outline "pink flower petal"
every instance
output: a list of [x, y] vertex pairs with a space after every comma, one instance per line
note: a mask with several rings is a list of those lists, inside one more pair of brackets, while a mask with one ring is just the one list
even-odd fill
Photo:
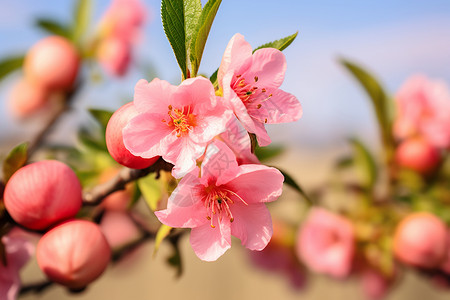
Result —
[[243, 246], [251, 250], [263, 250], [269, 242], [273, 233], [271, 216], [265, 204], [255, 204], [246, 206], [244, 203], [236, 203], [231, 206], [234, 220], [231, 224], [231, 235], [238, 237], [241, 241]]
[[259, 78], [256, 85], [260, 88], [267, 88], [265, 89], [277, 88], [281, 85], [284, 79], [284, 75], [286, 70], [286, 60], [284, 54], [280, 51], [274, 48], [263, 48], [256, 51], [255, 52], [252, 57], [252, 63], [250, 67], [242, 76], [248, 80], [252, 79], [256, 76]]
[[238, 33], [232, 37], [227, 46], [222, 58], [218, 73], [218, 81], [220, 85], [225, 74], [238, 68], [240, 69], [248, 67], [251, 62], [251, 59], [249, 59], [252, 55], [252, 48], [249, 43], [245, 41], [244, 36]]
[[138, 115], [132, 119], [124, 129], [123, 132], [124, 146], [134, 155], [149, 158], [164, 154], [166, 145], [176, 139], [175, 135], [171, 134], [172, 129], [162, 122], [162, 116], [156, 114], [147, 113]]
[[155, 214], [162, 223], [172, 227], [191, 228], [198, 227], [209, 222], [206, 217], [206, 211], [203, 203], [198, 196], [197, 188], [205, 188], [200, 183], [198, 176], [199, 172], [199, 168], [195, 168], [194, 170], [182, 178], [177, 187], [172, 193], [168, 201], [167, 209], [155, 212]]
[[206, 146], [203, 144], [197, 144], [187, 138], [183, 137], [176, 140], [168, 146], [165, 154], [162, 154], [163, 158], [169, 162], [173, 163], [175, 165], [172, 171], [172, 175], [176, 178], [180, 178], [184, 176], [195, 168], [196, 164], [196, 159], [201, 157], [205, 150]]
[[202, 178], [207, 178], [205, 179], [213, 178], [217, 180], [216, 184], [221, 185], [224, 180], [230, 180], [235, 177], [238, 167], [235, 154], [222, 142], [216, 140], [208, 146], [205, 157], [202, 164], [201, 169]]
[[279, 170], [262, 165], [252, 164], [244, 165], [239, 166], [239, 172], [234, 179], [226, 183], [227, 188], [231, 190], [244, 199], [247, 204], [270, 202], [276, 200], [281, 195], [284, 177]]
[[231, 246], [231, 234], [230, 223], [228, 219], [224, 219], [214, 228], [212, 228], [209, 223], [199, 227], [194, 228], [191, 230], [190, 241], [192, 247], [197, 256], [201, 259], [205, 261], [215, 261], [228, 250]]
[[170, 101], [170, 97], [175, 91], [177, 86], [172, 86], [169, 82], [155, 78], [149, 83], [143, 79], [139, 80], [135, 87], [134, 100], [134, 104], [137, 110], [141, 113], [147, 113], [160, 114], [167, 115], [168, 110], [168, 106], [172, 103]]
[[177, 88], [171, 100], [171, 105], [174, 107], [181, 107], [191, 105], [192, 110], [190, 111], [196, 114], [204, 114], [210, 110], [217, 105], [214, 87], [211, 82], [207, 79], [203, 77], [196, 77], [184, 80]]
[[278, 89], [273, 91], [272, 97], [262, 103], [262, 107], [259, 109], [254, 109], [250, 112], [249, 112], [252, 117], [258, 119], [262, 123], [273, 124], [282, 123], [286, 123], [296, 121], [300, 119], [302, 115], [302, 108], [300, 103], [297, 98], [293, 95]]

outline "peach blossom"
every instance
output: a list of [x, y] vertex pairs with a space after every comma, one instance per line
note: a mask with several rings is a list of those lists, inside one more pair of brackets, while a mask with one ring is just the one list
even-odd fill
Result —
[[418, 135], [425, 138], [436, 147], [441, 148], [448, 148], [450, 145], [450, 92], [445, 82], [438, 80], [431, 80], [422, 75], [416, 75], [409, 78], [402, 86], [395, 97], [397, 104], [397, 117], [394, 124], [394, 134], [398, 139], [402, 139]]
[[9, 99], [9, 109], [14, 116], [20, 118], [27, 117], [35, 113], [45, 106], [50, 95], [46, 89], [39, 85], [34, 84], [26, 79], [21, 79], [14, 85], [11, 91]]
[[7, 210], [13, 219], [18, 223], [28, 228], [38, 230], [44, 229], [57, 222], [74, 217], [81, 207], [82, 201], [82, 191], [80, 182], [74, 172], [66, 164], [53, 160], [44, 160], [23, 167], [13, 174], [13, 175], [7, 183], [4, 194], [4, 203]]
[[106, 132], [106, 145], [111, 156], [120, 164], [130, 168], [139, 169], [147, 168], [153, 164], [158, 160], [159, 156], [149, 157], [151, 158], [145, 158], [131, 154], [129, 150], [124, 145], [122, 132], [124, 128], [130, 120], [138, 115], [138, 112], [132, 102], [131, 102], [124, 105], [115, 112], [110, 119], [107, 125]]
[[27, 79], [43, 87], [54, 90], [71, 90], [77, 77], [80, 64], [80, 57], [75, 47], [65, 38], [58, 36], [51, 36], [41, 40], [32, 47], [27, 54], [25, 59], [24, 66], [25, 75]]
[[223, 93], [223, 100], [234, 113], [247, 131], [257, 136], [259, 145], [264, 146], [270, 144], [271, 140], [266, 131], [265, 124], [271, 124], [291, 122], [300, 119], [302, 112], [302, 108], [296, 97], [278, 88], [283, 82], [286, 69], [286, 62], [283, 52], [273, 48], [262, 48], [253, 53], [250, 45], [241, 34], [235, 34], [228, 44], [224, 53], [218, 73], [219, 86]]
[[447, 238], [447, 229], [445, 223], [433, 214], [426, 212], [416, 212], [409, 215], [400, 222], [397, 226], [394, 237], [394, 256], [400, 261], [406, 264], [418, 267], [427, 268], [433, 268], [437, 267], [444, 262], [447, 254], [448, 245]]
[[97, 51], [97, 57], [99, 61], [108, 72], [113, 75], [121, 76], [125, 74], [127, 70], [131, 60], [131, 45], [127, 42], [120, 38], [116, 37], [110, 37], [102, 40], [99, 45]]
[[398, 165], [415, 171], [423, 174], [427, 174], [436, 169], [441, 160], [441, 155], [439, 150], [434, 146], [426, 140], [422, 138], [409, 138], [400, 143], [396, 150], [395, 156], [395, 160]]
[[168, 200], [167, 209], [155, 212], [155, 214], [162, 223], [172, 227], [191, 228], [190, 242], [194, 251], [199, 258], [206, 261], [215, 261], [231, 247], [231, 235], [238, 237], [246, 248], [259, 251], [265, 248], [272, 236], [272, 227], [271, 216], [264, 203], [274, 201], [281, 195], [284, 177], [277, 169], [257, 164], [238, 165], [234, 154], [223, 142], [215, 141], [208, 146], [201, 168], [201, 177], [199, 178], [199, 171], [198, 167], [181, 179], [177, 187]]
[[298, 233], [296, 249], [299, 257], [308, 268], [315, 272], [320, 273], [327, 274], [337, 278], [344, 278], [348, 276], [352, 269], [353, 261], [355, 250], [355, 235], [353, 227], [349, 220], [341, 216], [332, 213], [322, 208], [312, 208], [306, 220], [302, 225]]
[[99, 226], [93, 222], [82, 220], [71, 220], [55, 227], [46, 233], [40, 240], [37, 246], [36, 255], [38, 264], [42, 271], [53, 281], [59, 283], [72, 289], [79, 289], [84, 287], [99, 277], [106, 268], [110, 260], [111, 252], [109, 245]]

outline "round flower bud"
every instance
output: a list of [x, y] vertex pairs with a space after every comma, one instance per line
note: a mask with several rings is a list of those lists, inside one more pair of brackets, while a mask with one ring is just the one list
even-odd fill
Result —
[[13, 87], [10, 93], [9, 102], [9, 109], [12, 114], [16, 117], [21, 118], [26, 117], [33, 114], [46, 105], [49, 95], [46, 89], [39, 85], [34, 84], [24, 79], [20, 79]]
[[413, 170], [422, 174], [428, 174], [429, 172], [434, 170], [441, 160], [441, 156], [439, 150], [432, 145], [424, 139], [417, 138], [415, 139], [409, 139], [404, 141], [400, 144], [396, 150], [395, 158], [397, 165]]
[[138, 114], [132, 102], [130, 102], [118, 109], [112, 116], [107, 124], [106, 133], [106, 145], [111, 156], [120, 164], [127, 167], [135, 169], [141, 169], [149, 167], [157, 161], [159, 157], [147, 158], [132, 155], [129, 150], [125, 148], [123, 141], [123, 136], [122, 131], [129, 121]]
[[105, 237], [97, 224], [84, 220], [71, 220], [55, 227], [46, 233], [40, 240], [37, 246], [36, 255], [38, 264], [42, 271], [53, 281], [59, 283], [72, 289], [79, 289], [83, 288], [100, 276], [106, 268], [110, 260], [111, 254], [111, 250]]
[[447, 232], [446, 225], [437, 217], [430, 213], [422, 212], [411, 214], [405, 218], [398, 224], [394, 237], [394, 253], [397, 259], [403, 263], [418, 267], [427, 268], [433, 268], [438, 266], [445, 260], [447, 253]]
[[101, 41], [97, 50], [97, 56], [99, 61], [108, 72], [114, 75], [120, 76], [124, 75], [128, 68], [131, 58], [131, 47], [129, 43], [119, 38], [111, 37], [112, 38], [107, 38]]
[[68, 90], [72, 88], [77, 76], [80, 64], [80, 57], [75, 47], [65, 38], [57, 36], [50, 36], [40, 41], [33, 46], [27, 54], [24, 63], [24, 70], [27, 78], [37, 84], [49, 89], [57, 89]]
[[73, 218], [80, 209], [82, 202], [82, 190], [81, 185], [75, 173], [68, 166], [61, 162], [52, 160], [45, 160], [28, 165], [23, 167], [13, 174], [5, 187], [4, 202], [6, 209], [14, 220], [25, 227], [35, 230], [43, 230], [51, 225], [66, 219]]

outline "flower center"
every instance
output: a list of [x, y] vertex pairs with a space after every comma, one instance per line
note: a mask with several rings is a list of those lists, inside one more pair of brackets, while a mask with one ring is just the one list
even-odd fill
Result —
[[164, 118], [162, 121], [167, 123], [168, 126], [172, 127], [174, 132], [176, 132], [177, 137], [181, 137], [182, 135], [186, 135], [192, 128], [196, 126], [196, 115], [192, 114], [190, 106], [179, 109], [174, 109], [170, 104], [168, 107], [168, 114], [170, 118], [167, 122]]
[[[242, 77], [242, 75], [236, 75], [236, 79], [231, 85], [231, 87], [242, 101], [247, 108], [248, 109], [260, 109], [263, 103], [271, 98], [273, 94], [267, 94], [267, 90], [264, 88], [259, 88], [256, 84], [258, 81], [258, 76], [255, 76], [253, 82], [247, 82], [245, 78]], [[264, 121], [267, 122], [267, 120]]]
[[232, 191], [224, 188], [220, 188], [213, 186], [209, 186], [205, 189], [206, 195], [204, 199], [204, 204], [206, 208], [207, 215], [206, 218], [211, 221], [211, 227], [215, 229], [214, 221], [214, 217], [216, 214], [220, 223], [224, 217], [229, 218], [230, 222], [234, 222], [234, 218], [230, 208], [234, 202], [231, 198], [232, 194], [236, 197], [246, 205], [248, 205], [239, 195]]

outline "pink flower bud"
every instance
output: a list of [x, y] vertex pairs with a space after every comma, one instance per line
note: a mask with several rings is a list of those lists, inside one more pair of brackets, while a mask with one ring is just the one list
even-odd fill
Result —
[[73, 289], [78, 289], [84, 287], [99, 277], [106, 268], [110, 260], [111, 255], [111, 251], [107, 241], [97, 224], [84, 220], [72, 220], [57, 226], [46, 233], [40, 240], [37, 246], [36, 255], [38, 264], [42, 271], [53, 281], [61, 284]]
[[438, 266], [445, 260], [447, 253], [447, 230], [445, 224], [438, 218], [431, 213], [423, 212], [420, 212], [411, 214], [405, 218], [398, 224], [394, 237], [394, 253], [397, 259], [404, 263], [418, 267], [429, 268], [433, 268]]
[[126, 212], [112, 211], [106, 211], [101, 221], [100, 227], [111, 248], [117, 248], [125, 245], [138, 239], [141, 235], [141, 234], [137, 226]]
[[131, 58], [131, 45], [126, 41], [120, 38], [115, 37], [111, 37], [105, 39], [101, 41], [97, 50], [97, 56], [99, 61], [108, 72], [114, 75], [120, 76], [124, 75], [128, 68]]
[[14, 220], [18, 223], [28, 228], [36, 230], [44, 229], [57, 222], [74, 217], [81, 207], [82, 201], [82, 189], [79, 180], [73, 171], [66, 165], [58, 161], [50, 160], [45, 160], [28, 165], [18, 170], [10, 179], [5, 187], [4, 200], [5, 207]]
[[440, 151], [424, 139], [416, 138], [414, 139], [408, 139], [404, 141], [400, 144], [396, 150], [395, 158], [397, 165], [413, 170], [422, 174], [427, 174], [435, 169], [441, 159]]
[[343, 278], [349, 275], [352, 269], [352, 265], [355, 249], [355, 240], [353, 227], [349, 220], [341, 216], [332, 213], [322, 208], [311, 208], [308, 218], [302, 226], [298, 234], [296, 247], [297, 253], [307, 267], [316, 272], [330, 275], [337, 278]]
[[40, 109], [45, 106], [49, 97], [49, 94], [46, 89], [39, 85], [34, 84], [24, 79], [20, 79], [13, 87], [10, 94], [9, 103], [9, 109], [12, 114], [16, 117], [21, 118], [26, 117], [35, 113]]
[[135, 156], [124, 146], [122, 130], [132, 118], [138, 114], [132, 102], [128, 103], [120, 108], [113, 114], [108, 123], [106, 130], [106, 142], [108, 150], [112, 157], [119, 163], [129, 168], [140, 169], [147, 168], [157, 161], [159, 157], [145, 158]]
[[51, 89], [56, 89], [69, 90], [73, 85], [77, 76], [80, 64], [80, 57], [75, 47], [66, 39], [58, 36], [50, 36], [40, 41], [32, 47], [26, 56], [24, 64], [24, 69], [26, 77], [31, 81], [44, 87]]
[[361, 273], [361, 282], [363, 290], [367, 298], [374, 300], [383, 299], [386, 295], [394, 282], [395, 277], [389, 278], [381, 273], [377, 270], [368, 268]]

